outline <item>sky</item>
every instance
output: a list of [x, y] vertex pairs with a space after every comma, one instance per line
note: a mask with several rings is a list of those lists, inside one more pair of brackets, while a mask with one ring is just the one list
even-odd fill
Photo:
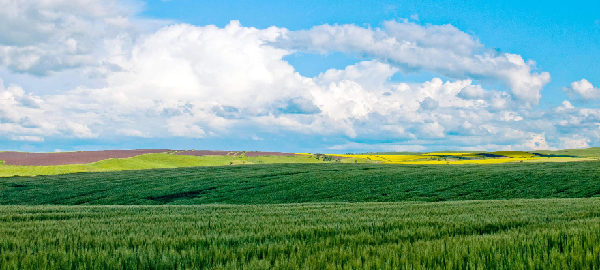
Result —
[[600, 2], [596, 1], [382, 1], [279, 1], [105, 0], [0, 0], [0, 115], [0, 149], [39, 152], [85, 150], [151, 148], [246, 150], [340, 153], [378, 151], [513, 150], [581, 148], [600, 146]]

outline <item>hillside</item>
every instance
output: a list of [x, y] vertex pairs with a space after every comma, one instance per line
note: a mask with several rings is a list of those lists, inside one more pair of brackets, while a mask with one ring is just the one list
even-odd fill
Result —
[[[21, 176], [52, 175], [87, 172], [99, 172], [133, 170], [139, 170], [161, 168], [173, 168], [203, 166], [219, 166], [245, 164], [271, 164], [294, 163], [322, 163], [326, 161], [311, 156], [290, 154], [288, 155], [249, 155], [241, 154], [229, 155], [225, 153], [208, 153], [208, 155], [194, 155], [194, 153], [182, 155], [176, 152], [165, 152], [163, 153], [156, 153], [136, 155], [126, 158], [109, 158], [100, 160], [95, 162], [78, 164], [66, 164], [46, 166], [40, 165], [12, 165], [0, 164], [0, 177]], [[62, 158], [56, 157], [60, 160], [53, 162], [59, 162]], [[49, 154], [58, 156], [57, 154]]]
[[525, 152], [525, 151], [468, 152], [446, 151], [442, 152], [420, 153], [399, 152], [383, 153], [349, 154], [288, 153], [251, 151], [178, 150], [156, 149], [126, 150], [89, 151], [46, 153], [0, 152], [0, 177], [21, 176], [52, 175], [85, 172], [99, 172], [164, 168], [174, 168], [204, 166], [246, 165], [263, 164], [316, 163], [369, 163], [415, 165], [419, 164], [428, 165], [436, 164], [441, 165], [489, 164], [535, 162], [571, 162], [600, 160], [600, 152], [597, 147], [588, 149]]
[[361, 164], [273, 164], [246, 166], [203, 167], [95, 173], [83, 173], [47, 176], [3, 178], [0, 182], [0, 204], [201, 204], [212, 203], [245, 204], [295, 203], [306, 202], [365, 202], [477, 200], [524, 198], [579, 198], [600, 196], [600, 161], [564, 163], [529, 163], [482, 165], [409, 165]]

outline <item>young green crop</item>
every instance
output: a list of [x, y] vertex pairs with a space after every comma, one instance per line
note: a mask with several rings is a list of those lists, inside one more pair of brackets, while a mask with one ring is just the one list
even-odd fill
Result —
[[203, 204], [210, 203], [255, 204], [317, 202], [420, 201], [477, 200], [523, 198], [575, 198], [600, 196], [600, 162], [476, 165], [393, 165], [371, 164], [279, 164], [244, 166], [203, 167], [96, 173], [84, 173], [49, 176], [4, 178], [0, 180], [0, 204]]
[[[399, 269], [583, 269], [600, 269], [600, 198], [587, 198], [600, 196], [600, 162], [481, 165], [400, 165], [324, 163], [320, 164], [261, 164], [250, 166], [222, 166], [93, 173], [83, 173], [29, 177], [0, 178], [0, 204], [12, 204], [0, 207], [0, 269]], [[440, 201], [463, 200], [436, 203], [399, 201]], [[78, 206], [74, 204], [95, 204], [104, 206]], [[557, 197], [578, 199], [539, 199]], [[49, 204], [62, 204], [70, 206], [46, 206]], [[179, 204], [198, 204], [192, 207]], [[151, 206], [147, 204], [173, 204]]]
[[320, 269], [524, 269], [600, 269], [600, 198], [588, 199], [553, 199], [420, 203], [416, 202], [394, 203], [321, 203], [273, 205], [134, 206], [0, 206], [0, 269]]

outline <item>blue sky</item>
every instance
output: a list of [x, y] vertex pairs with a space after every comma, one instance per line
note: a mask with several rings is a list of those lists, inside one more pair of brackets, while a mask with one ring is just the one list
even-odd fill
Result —
[[0, 148], [7, 150], [40, 151], [130, 148], [224, 149], [312, 152], [416, 151], [452, 149], [549, 149], [600, 146], [600, 51], [600, 2], [596, 1], [414, 1], [193, 1], [189, 0], [151, 1], [20, 1], [3, 3], [0, 22]]

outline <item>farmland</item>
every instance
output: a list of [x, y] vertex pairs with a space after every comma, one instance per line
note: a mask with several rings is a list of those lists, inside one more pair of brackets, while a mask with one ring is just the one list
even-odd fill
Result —
[[209, 155], [203, 156], [181, 155], [166, 152], [164, 153], [155, 153], [139, 155], [127, 158], [112, 158], [84, 164], [71, 164], [44, 166], [28, 165], [30, 166], [0, 164], [0, 177], [18, 176], [52, 175], [85, 172], [98, 172], [111, 171], [134, 170], [161, 168], [172, 168], [202, 166], [219, 166], [245, 164], [249, 165], [253, 164], [312, 163], [320, 163], [325, 161], [308, 156], [295, 155], [285, 156], [256, 156], [234, 155]]
[[[166, 168], [176, 168], [202, 166], [248, 165], [262, 164], [315, 163], [359, 163], [431, 165], [498, 164], [502, 163], [545, 162], [571, 162], [600, 160], [600, 151], [596, 148], [570, 150], [525, 152], [521, 151], [469, 152], [393, 153], [339, 154], [259, 152], [233, 151], [181, 151], [163, 149], [96, 151], [52, 153], [34, 153], [0, 152], [0, 177], [21, 176], [52, 175], [85, 172], [98, 172]], [[16, 155], [20, 157], [16, 159], [9, 159]]]
[[492, 164], [522, 162], [566, 162], [581, 161], [598, 160], [600, 156], [596, 149], [587, 149], [578, 151], [574, 150], [570, 152], [538, 151], [534, 152], [516, 151], [478, 152], [442, 152], [420, 153], [384, 153], [334, 155], [341, 157], [368, 160], [378, 163], [389, 164]]
[[[358, 155], [274, 154], [177, 155], [172, 152], [143, 154], [127, 158], [104, 159], [90, 164], [69, 164], [49, 166], [3, 165], [3, 168], [27, 168], [30, 176], [0, 177], [0, 269], [349, 269], [429, 269], [433, 268], [462, 269], [600, 269], [600, 162], [590, 150], [567, 154], [518, 152], [474, 153], [445, 152], [427, 153], [370, 153]], [[71, 168], [68, 166], [86, 166], [105, 171], [72, 173], [68, 170], [39, 173], [36, 168]], [[477, 163], [440, 163], [465, 160], [501, 160], [521, 158], [525, 162]], [[395, 164], [377, 157], [408, 156], [411, 162]], [[573, 162], [532, 162], [536, 160], [573, 159]]]
[[172, 269], [179, 268], [242, 269], [324, 269], [328, 268], [379, 269], [413, 268], [418, 269], [444, 268], [451, 269], [598, 269], [600, 265], [600, 199], [551, 199], [425, 203], [411, 202], [389, 203], [320, 203], [261, 205], [146, 206], [0, 206], [0, 269], [69, 269], [73, 268], [104, 269]]
[[110, 204], [114, 205], [133, 204], [202, 204], [211, 203], [244, 204], [297, 203], [308, 202], [370, 202], [472, 200], [524, 198], [578, 198], [600, 196], [600, 161], [564, 163], [525, 163], [451, 166], [445, 165], [401, 165], [373, 164], [266, 164], [184, 168], [113, 172], [87, 173], [47, 176], [3, 178], [0, 182], [0, 204]]

